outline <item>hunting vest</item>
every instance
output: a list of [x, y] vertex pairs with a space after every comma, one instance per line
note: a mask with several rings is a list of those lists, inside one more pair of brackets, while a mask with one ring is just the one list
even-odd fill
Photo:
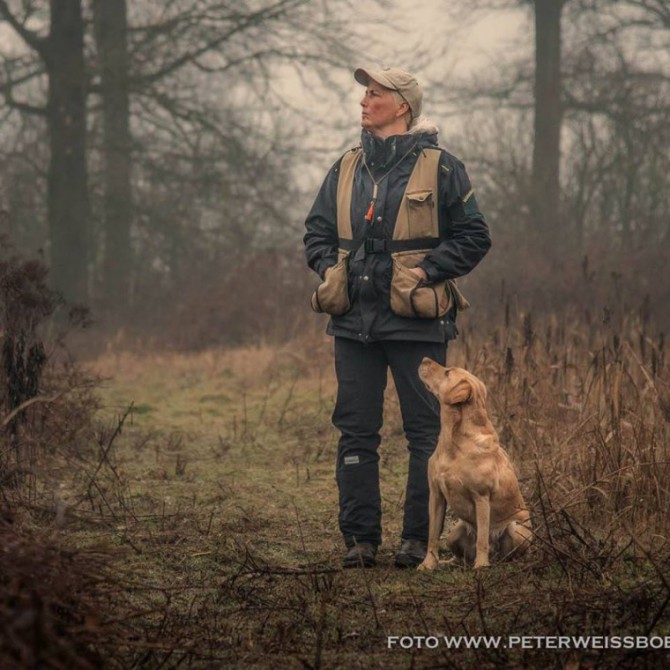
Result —
[[410, 270], [418, 265], [429, 251], [440, 243], [439, 228], [439, 199], [438, 172], [441, 153], [439, 149], [425, 148], [420, 152], [403, 194], [393, 231], [393, 239], [366, 238], [354, 240], [351, 222], [351, 204], [355, 170], [362, 156], [362, 148], [358, 147], [346, 153], [341, 159], [337, 193], [338, 262], [328, 270], [327, 277], [312, 295], [312, 308], [318, 312], [325, 312], [335, 316], [344, 314], [351, 308], [348, 289], [348, 262], [350, 254], [389, 253], [393, 263], [390, 293], [390, 309], [399, 316], [410, 318], [438, 318], [444, 316], [455, 302], [458, 309], [466, 309], [469, 305], [452, 280], [433, 283], [424, 282]]

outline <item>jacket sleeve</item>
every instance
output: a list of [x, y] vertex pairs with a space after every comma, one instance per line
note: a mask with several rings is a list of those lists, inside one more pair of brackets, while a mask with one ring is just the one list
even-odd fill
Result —
[[470, 272], [487, 253], [491, 245], [491, 240], [488, 226], [479, 208], [463, 163], [444, 151], [439, 166], [439, 177], [440, 223], [442, 242], [435, 248], [429, 252], [419, 266], [424, 269], [431, 283], [460, 277]]
[[326, 269], [337, 262], [339, 241], [337, 227], [337, 190], [340, 160], [329, 171], [324, 181], [308, 216], [305, 222], [306, 232], [303, 238], [307, 263], [309, 267], [322, 277]]

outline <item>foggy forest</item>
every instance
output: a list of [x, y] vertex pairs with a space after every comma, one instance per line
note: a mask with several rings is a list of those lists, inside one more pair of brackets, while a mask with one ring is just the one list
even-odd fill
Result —
[[[670, 298], [670, 2], [666, 0], [278, 0], [0, 0], [0, 546], [0, 668], [663, 668], [670, 664], [670, 368], [666, 351]], [[492, 248], [478, 267], [456, 281], [471, 307], [459, 313], [446, 360], [475, 374], [486, 385], [488, 416], [513, 463], [534, 524], [528, 555], [480, 569], [443, 562], [432, 573], [392, 568], [400, 533], [408, 464], [403, 416], [389, 376], [379, 450], [384, 534], [374, 570], [342, 570], [335, 465], [339, 436], [331, 422], [337, 387], [327, 315], [313, 312], [309, 298], [321, 280], [305, 262], [305, 219], [329, 168], [360, 140], [360, 87], [352, 73], [360, 66], [397, 66], [416, 74], [424, 90], [424, 112], [439, 128], [439, 144], [464, 162], [491, 234]], [[459, 649], [446, 640], [485, 640]], [[443, 540], [439, 558], [450, 558]]]

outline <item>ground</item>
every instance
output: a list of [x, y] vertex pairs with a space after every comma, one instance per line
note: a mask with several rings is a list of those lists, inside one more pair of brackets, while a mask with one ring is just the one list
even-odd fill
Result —
[[[522, 489], [532, 508], [537, 535], [533, 551], [524, 559], [478, 571], [444, 564], [434, 573], [395, 570], [392, 557], [398, 545], [407, 458], [393, 386], [388, 391], [381, 457], [384, 533], [378, 568], [342, 571], [343, 546], [337, 527], [337, 490], [333, 472], [337, 436], [329, 421], [335, 390], [328, 338], [315, 338], [308, 347], [261, 347], [190, 354], [112, 351], [86, 363], [89, 372], [102, 376], [96, 418], [98, 447], [76, 476], [63, 476], [56, 493], [64, 511], [52, 536], [67, 550], [102, 553], [114, 580], [99, 626], [114, 624], [116, 633], [102, 650], [110, 667], [377, 668], [661, 668], [670, 663], [669, 650], [647, 648], [660, 643], [669, 648], [666, 515], [656, 504], [666, 502], [665, 481], [642, 488], [647, 461], [640, 436], [647, 418], [628, 417], [632, 437], [608, 437], [598, 417], [585, 412], [573, 418], [570, 398], [550, 416], [527, 415], [540, 388], [526, 373], [534, 368], [540, 380], [550, 376], [542, 358], [512, 365], [504, 354], [496, 370], [482, 348], [474, 368], [489, 383], [489, 411], [519, 470]], [[658, 499], [649, 503], [645, 534], [632, 530], [637, 521], [633, 509], [646, 490]], [[469, 356], [467, 342], [452, 354], [456, 362]], [[658, 441], [666, 428], [656, 425]], [[518, 394], [508, 397], [504, 385]]]

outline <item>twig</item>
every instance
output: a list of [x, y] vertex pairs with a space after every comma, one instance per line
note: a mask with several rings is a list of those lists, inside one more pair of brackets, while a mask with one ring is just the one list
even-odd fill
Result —
[[36, 396], [25, 401], [9, 413], [3, 420], [1, 425], [5, 429], [18, 414], [33, 404], [42, 403], [50, 403], [54, 402], [73, 389], [66, 389], [53, 396], [46, 396], [44, 395]]
[[127, 418], [130, 414], [135, 402], [131, 402], [123, 416], [119, 420], [113, 433], [110, 437], [105, 448], [103, 449], [101, 458], [92, 476], [90, 477], [89, 490], [91, 485], [95, 480], [104, 462], [106, 462], [111, 468], [118, 480], [118, 475], [109, 461], [108, 456], [114, 441], [121, 432], [123, 426]]

